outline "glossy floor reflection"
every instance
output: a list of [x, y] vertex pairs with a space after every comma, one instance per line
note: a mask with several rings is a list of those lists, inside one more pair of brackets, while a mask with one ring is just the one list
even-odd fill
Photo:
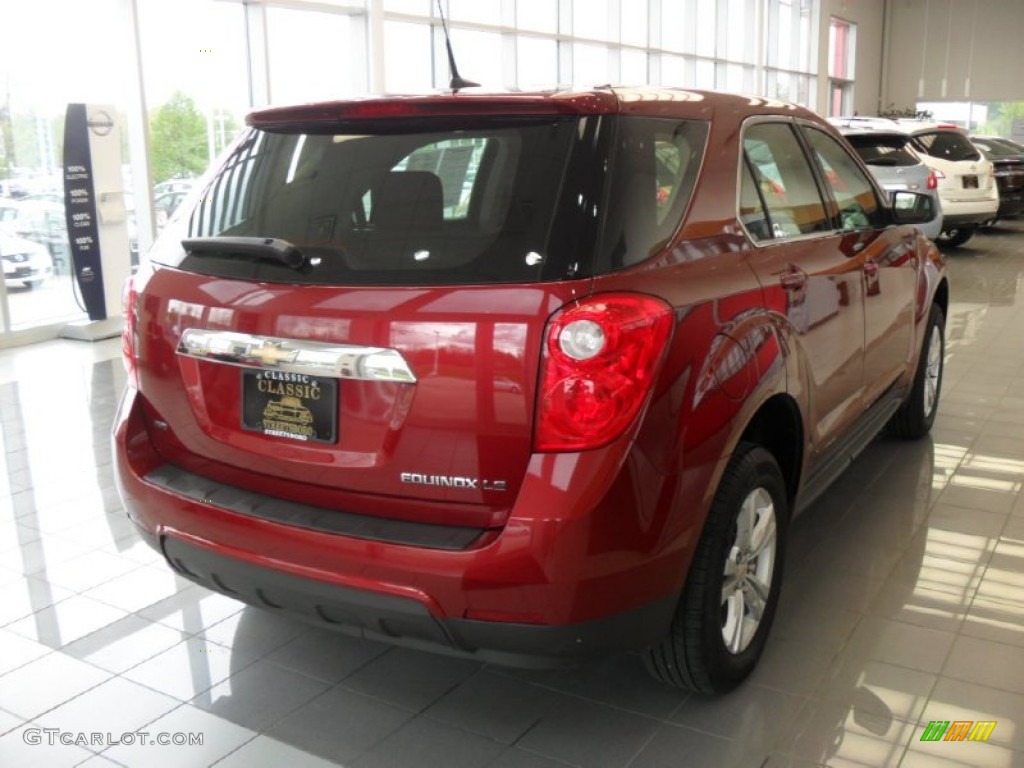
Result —
[[[56, 342], [0, 354], [0, 639], [0, 766], [208, 766], [258, 768], [331, 766], [666, 767], [900, 766], [1009, 768], [1024, 765], [1024, 390], [1024, 222], [990, 231], [949, 255], [953, 304], [948, 323], [947, 375], [940, 414], [931, 439], [915, 443], [879, 440], [817, 505], [793, 525], [783, 598], [773, 637], [759, 670], [737, 693], [717, 699], [688, 696], [649, 681], [637, 656], [619, 656], [587, 668], [549, 673], [510, 670], [356, 641], [244, 606], [175, 577], [133, 534], [114, 491], [107, 434], [123, 379], [117, 343]], [[920, 735], [929, 721], [996, 721], [988, 742], [923, 742]], [[120, 734], [202, 734], [202, 744], [109, 743]], [[47, 728], [69, 735], [50, 745]]]

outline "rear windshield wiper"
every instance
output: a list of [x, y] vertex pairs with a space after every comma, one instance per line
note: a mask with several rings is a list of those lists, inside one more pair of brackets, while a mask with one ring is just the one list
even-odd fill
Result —
[[301, 269], [306, 263], [305, 255], [299, 248], [286, 240], [275, 238], [247, 237], [201, 237], [182, 239], [182, 246], [189, 255], [198, 257], [213, 256], [239, 257], [275, 261], [295, 270]]

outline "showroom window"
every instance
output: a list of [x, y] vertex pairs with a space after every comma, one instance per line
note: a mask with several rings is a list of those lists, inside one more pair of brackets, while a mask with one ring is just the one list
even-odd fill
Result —
[[853, 104], [856, 42], [856, 25], [834, 17], [830, 21], [829, 36], [828, 79], [829, 77], [828, 116], [852, 115], [854, 111]]
[[819, 4], [813, 0], [767, 0], [767, 65], [765, 76], [764, 94], [770, 97], [800, 103], [813, 109], [817, 106], [815, 70], [818, 52], [817, 37]]
[[[0, 47], [0, 220], [0, 249], [4, 257], [4, 272], [13, 278], [0, 280], [0, 333], [33, 338], [34, 329], [56, 327], [87, 318], [70, 273], [70, 248], [65, 215], [62, 166], [65, 114], [68, 102], [113, 105], [116, 123], [127, 145], [126, 78], [117, 76], [129, 51], [123, 24], [95, 25], [95, 18], [117, 18], [118, 0], [95, 0], [89, 4], [37, 0], [4, 10], [3, 43]], [[40, 280], [22, 281], [14, 278], [28, 262], [49, 265], [52, 271]], [[83, 47], [80, 32], [92, 28], [87, 47]], [[130, 189], [126, 151], [124, 184]]]
[[[0, 49], [0, 80], [7, 88], [0, 106], [0, 198], [35, 193], [55, 197], [48, 204], [60, 206], [63, 115], [67, 102], [114, 104], [124, 139], [124, 175], [135, 260], [144, 261], [150, 240], [169, 220], [188, 180], [197, 177], [235, 136], [252, 106], [334, 98], [370, 92], [427, 92], [448, 86], [449, 70], [436, 0], [103, 0], [70, 5], [64, 0], [35, 0], [5, 17], [5, 43]], [[462, 75], [491, 89], [533, 89], [575, 84], [585, 87], [608, 83], [712, 88], [778, 97], [816, 107], [818, 0], [442, 0]], [[67, 238], [57, 225], [34, 235], [50, 251], [57, 271], [52, 285], [67, 281], [58, 301], [43, 312], [43, 302], [12, 295], [8, 312], [0, 298], [0, 329], [26, 328], [82, 316], [67, 275]], [[850, 111], [856, 26], [834, 18], [830, 24], [829, 109]], [[75, 51], [75, 30], [90, 29], [90, 52], [73, 66], [23, 66], [37, 57], [38, 29], [48, 29], [48, 44], [59, 50]], [[141, 84], [126, 75], [136, 68]]]

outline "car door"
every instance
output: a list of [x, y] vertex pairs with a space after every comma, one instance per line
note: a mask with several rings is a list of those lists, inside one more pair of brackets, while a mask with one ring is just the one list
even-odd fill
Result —
[[861, 273], [866, 254], [850, 245], [847, 237], [836, 230], [836, 206], [823, 195], [822, 185], [791, 120], [756, 119], [746, 123], [743, 136], [744, 166], [741, 170], [740, 196], [741, 221], [756, 246], [748, 260], [762, 285], [767, 306], [785, 320], [806, 371], [805, 382], [790, 382], [793, 391], [807, 387], [807, 425], [812, 453], [820, 455], [846, 433], [862, 411], [864, 350], [864, 285]]
[[849, 151], [831, 136], [816, 127], [803, 125], [801, 130], [820, 169], [825, 185], [839, 212], [840, 251], [858, 263], [863, 272], [864, 286], [865, 343], [864, 348], [864, 404], [867, 408], [880, 397], [905, 370], [913, 355], [913, 321], [918, 271], [915, 229], [908, 227], [889, 227], [887, 213], [873, 183]]

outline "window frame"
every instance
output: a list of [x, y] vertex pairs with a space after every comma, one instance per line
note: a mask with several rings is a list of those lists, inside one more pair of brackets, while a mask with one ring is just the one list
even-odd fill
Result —
[[[798, 129], [798, 121], [790, 117], [770, 115], [749, 117], [742, 123], [738, 145], [739, 158], [735, 199], [736, 203], [736, 218], [748, 239], [756, 247], [767, 247], [782, 243], [829, 237], [835, 235], [837, 222], [832, 212], [835, 206], [834, 199], [830, 208], [817, 164], [809, 153], [806, 141]], [[786, 125], [791, 131], [811, 174], [829, 229], [816, 232], [810, 232], [759, 240], [752, 234], [743, 221], [740, 209], [741, 189], [744, 173], [752, 173], [753, 162], [749, 158], [744, 145], [744, 141], [750, 129], [765, 124]], [[765, 213], [769, 231], [774, 232], [771, 208], [767, 204], [762, 191], [755, 182], [755, 189]]]
[[[804, 132], [809, 129], [818, 131], [830, 138], [850, 157], [863, 174], [878, 204], [880, 221], [869, 229], [882, 230], [890, 224], [886, 211], [890, 210], [886, 200], [873, 176], [862, 168], [863, 163], [856, 153], [845, 149], [826, 128], [815, 122], [801, 118], [769, 115], [749, 117], [742, 123], [738, 145], [737, 181], [735, 197], [736, 209], [736, 219], [750, 243], [756, 248], [767, 247], [782, 243], [842, 235], [865, 229], [843, 229], [838, 202]], [[787, 124], [794, 135], [812, 174], [830, 229], [821, 231], [759, 239], [753, 234], [744, 221], [741, 210], [742, 190], [745, 175], [753, 176], [752, 163], [745, 149], [744, 141], [750, 128], [766, 124]], [[755, 182], [754, 187], [764, 213], [768, 229], [774, 232], [771, 209], [764, 197], [762, 191]]]

